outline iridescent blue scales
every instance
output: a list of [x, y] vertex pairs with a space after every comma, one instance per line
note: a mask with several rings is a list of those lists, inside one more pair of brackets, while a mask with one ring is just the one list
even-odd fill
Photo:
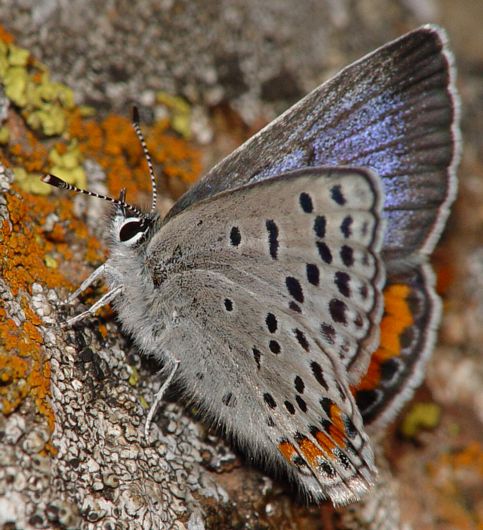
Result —
[[[215, 167], [177, 203], [163, 221], [155, 211], [155, 192], [151, 212], [145, 213], [119, 199], [113, 219], [111, 257], [83, 283], [76, 295], [102, 275], [112, 288], [89, 312], [113, 300], [124, 330], [131, 335], [142, 352], [164, 361], [169, 376], [162, 389], [173, 379], [199, 410], [257, 461], [287, 475], [314, 501], [329, 497], [337, 506], [361, 499], [375, 481], [376, 470], [368, 432], [379, 431], [392, 419], [420, 382], [433, 347], [440, 316], [440, 305], [428, 259], [444, 226], [456, 188], [456, 168], [459, 153], [458, 114], [452, 65], [443, 30], [427, 25], [379, 49], [350, 66], [302, 100]], [[53, 185], [72, 188], [53, 177], [45, 177]]]

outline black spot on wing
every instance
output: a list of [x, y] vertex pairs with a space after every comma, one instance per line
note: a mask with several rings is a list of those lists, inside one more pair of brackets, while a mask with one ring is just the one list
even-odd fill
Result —
[[302, 192], [299, 197], [300, 206], [305, 213], [311, 213], [313, 210], [313, 203], [311, 198], [309, 194]]
[[278, 258], [279, 240], [278, 242], [279, 230], [277, 224], [272, 220], [266, 220], [266, 228], [268, 233], [268, 237], [269, 251], [270, 255], [274, 260]]
[[342, 206], [346, 203], [346, 199], [342, 191], [341, 185], [334, 185], [331, 189], [331, 196], [333, 201], [337, 204]]
[[281, 347], [278, 341], [275, 340], [271, 340], [269, 343], [269, 348], [271, 352], [275, 354], [279, 354], [281, 351]]
[[343, 271], [337, 271], [334, 276], [335, 283], [338, 289], [341, 294], [348, 298], [350, 297], [350, 288], [349, 284], [350, 282], [350, 278], [349, 274]]
[[352, 234], [352, 228], [353, 220], [352, 216], [349, 215], [345, 217], [340, 226], [340, 229], [342, 234], [346, 239], [350, 237]]
[[252, 354], [253, 352], [254, 359], [257, 365], [257, 368], [260, 369], [261, 365], [261, 352], [255, 347], [252, 348]]
[[275, 333], [277, 329], [278, 325], [277, 319], [274, 314], [270, 313], [268, 313], [265, 321], [268, 329], [270, 333]]
[[309, 345], [308, 341], [304, 332], [297, 328], [296, 328], [292, 331], [294, 331], [296, 339], [302, 348], [307, 352], [309, 352]]
[[340, 256], [342, 261], [345, 266], [349, 267], [353, 266], [354, 262], [354, 252], [353, 248], [347, 245], [343, 245], [341, 248], [340, 252]]
[[322, 323], [321, 326], [321, 333], [322, 335], [326, 340], [329, 344], [335, 344], [336, 332], [334, 328], [331, 324], [326, 323]]
[[277, 405], [274, 399], [270, 393], [264, 393], [263, 396], [263, 398], [265, 402], [271, 409], [275, 409]]
[[285, 407], [290, 414], [293, 415], [295, 414], [295, 408], [293, 404], [289, 401], [287, 399], [284, 403]]
[[307, 280], [313, 285], [318, 286], [320, 281], [320, 272], [318, 267], [314, 264], [307, 264], [306, 267]]
[[329, 390], [328, 385], [324, 377], [322, 368], [318, 362], [314, 361], [311, 364], [312, 373], [319, 384], [327, 391]]
[[294, 385], [297, 392], [302, 393], [304, 392], [305, 386], [304, 382], [303, 381], [300, 376], [297, 375], [294, 380]]
[[347, 309], [347, 305], [341, 300], [334, 298], [329, 301], [329, 311], [333, 320], [338, 323], [347, 324], [347, 317], [346, 313]]
[[231, 245], [236, 247], [240, 245], [241, 241], [241, 235], [240, 231], [238, 227], [235, 226], [231, 228], [230, 235], [230, 241]]
[[316, 244], [319, 255], [323, 262], [327, 264], [331, 264], [333, 259], [331, 250], [330, 249], [326, 243], [321, 241], [317, 241]]
[[307, 413], [307, 405], [304, 399], [297, 395], [295, 399], [301, 411], [305, 413], [306, 411]]
[[316, 235], [316, 236], [320, 238], [324, 238], [326, 234], [326, 218], [323, 216], [318, 215], [315, 219], [313, 228]]
[[303, 303], [304, 301], [304, 296], [301, 284], [296, 278], [288, 276], [286, 279], [286, 286], [290, 295], [298, 302]]

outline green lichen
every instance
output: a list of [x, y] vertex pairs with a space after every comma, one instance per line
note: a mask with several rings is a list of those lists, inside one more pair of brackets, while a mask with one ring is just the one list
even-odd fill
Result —
[[0, 81], [4, 86], [5, 93], [8, 99], [20, 109], [23, 116], [31, 128], [48, 136], [60, 135], [65, 131], [67, 122], [67, 113], [75, 107], [74, 93], [71, 89], [60, 83], [51, 81], [45, 67], [39, 62], [32, 60], [30, 53], [26, 50], [11, 44], [0, 42]]
[[56, 259], [52, 256], [50, 254], [46, 254], [44, 257], [44, 262], [47, 267], [51, 269], [54, 269], [58, 267], [58, 263]]
[[27, 90], [27, 85], [29, 78], [27, 71], [22, 66], [9, 66], [6, 71], [3, 77], [3, 82], [5, 89], [5, 95], [16, 105], [20, 107], [26, 106], [28, 101], [26, 92]]
[[139, 382], [140, 378], [140, 376], [138, 370], [137, 371], [136, 367], [131, 366], [130, 369], [131, 369], [131, 373], [129, 379], [128, 378], [128, 383], [132, 386], [137, 386]]
[[66, 121], [64, 112], [58, 105], [46, 103], [42, 107], [37, 110], [32, 111], [27, 117], [27, 122], [30, 127], [35, 130], [40, 130], [47, 136], [51, 136], [60, 135], [65, 129]]
[[21, 48], [13, 44], [8, 44], [8, 61], [11, 66], [19, 66], [23, 67], [27, 66], [30, 55], [29, 51]]
[[51, 164], [50, 172], [69, 183], [81, 188], [87, 188], [87, 177], [82, 165], [83, 157], [76, 142], [72, 141], [67, 147], [67, 151], [64, 153], [60, 153], [54, 148], [49, 153], [49, 160]]
[[437, 404], [429, 402], [424, 402], [414, 404], [404, 418], [401, 425], [400, 430], [403, 435], [408, 438], [414, 438], [423, 429], [434, 429], [439, 423], [441, 415], [441, 409]]
[[15, 181], [21, 189], [29, 193], [32, 193], [40, 195], [47, 195], [51, 193], [51, 187], [43, 183], [40, 179], [41, 175], [38, 173], [29, 173], [22, 167], [14, 167], [13, 170], [15, 177]]
[[6, 127], [0, 127], [0, 145], [7, 145], [10, 137], [10, 133], [8, 128]]
[[187, 139], [189, 139], [191, 135], [191, 108], [185, 100], [179, 97], [168, 94], [164, 92], [158, 92], [156, 95], [156, 101], [167, 109], [170, 115], [170, 122], [171, 128]]

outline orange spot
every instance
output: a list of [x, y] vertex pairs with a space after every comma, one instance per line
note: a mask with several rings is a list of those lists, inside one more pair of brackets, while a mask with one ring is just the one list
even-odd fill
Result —
[[297, 452], [295, 448], [291, 442], [286, 441], [279, 443], [278, 448], [279, 450], [285, 459], [290, 463], [292, 463], [293, 458], [297, 457]]
[[389, 354], [387, 357], [391, 357], [395, 355], [399, 355], [401, 347], [400, 344], [400, 337], [402, 333], [407, 326], [395, 317], [389, 314], [383, 317], [380, 327], [381, 334], [380, 337], [380, 347], [378, 348], [388, 350]]
[[408, 304], [407, 299], [411, 292], [410, 286], [403, 284], [394, 284], [387, 287], [384, 291], [384, 308], [386, 314], [390, 314], [397, 318], [407, 326], [411, 325], [413, 321], [412, 313]]
[[332, 438], [338, 447], [342, 448], [346, 447], [346, 440], [347, 438], [345, 432], [346, 431], [345, 426], [343, 419], [343, 413], [339, 407], [333, 402], [330, 409], [330, 417], [332, 424], [329, 428], [329, 433]]
[[318, 431], [315, 436], [320, 445], [325, 453], [326, 457], [333, 458], [332, 450], [337, 446], [336, 444], [327, 434], [322, 431]]
[[361, 390], [371, 390], [379, 386], [381, 374], [380, 367], [383, 362], [391, 358], [399, 356], [401, 352], [401, 345], [400, 340], [401, 336], [406, 329], [415, 323], [407, 299], [411, 292], [410, 286], [403, 284], [393, 284], [385, 288], [384, 293], [384, 303], [385, 313], [382, 319], [380, 327], [381, 334], [379, 347], [372, 355], [370, 364], [366, 373], [357, 386], [350, 388], [353, 394]]
[[311, 441], [307, 438], [302, 438], [299, 442], [300, 449], [306, 460], [312, 467], [316, 467], [318, 464], [317, 458], [324, 458], [324, 453]]

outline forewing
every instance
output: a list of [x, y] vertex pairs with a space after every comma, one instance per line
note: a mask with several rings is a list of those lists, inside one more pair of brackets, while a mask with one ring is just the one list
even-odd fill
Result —
[[287, 171], [309, 166], [339, 166], [366, 167], [375, 171], [382, 179], [385, 191], [384, 215], [387, 225], [382, 253], [387, 262], [405, 260], [417, 253], [427, 254], [431, 252], [444, 225], [456, 188], [455, 168], [459, 157], [458, 109], [451, 55], [447, 47], [445, 32], [436, 26], [425, 26], [382, 47], [346, 68], [333, 78], [315, 90], [218, 164], [176, 203], [169, 215], [173, 216], [189, 205], [224, 190], [272, 177]]
[[283, 463], [290, 475], [314, 498], [330, 497], [336, 505], [359, 499], [373, 481], [374, 471], [372, 454], [355, 401], [349, 390], [348, 366], [359, 376], [378, 344], [384, 272], [379, 255], [383, 232], [380, 214], [382, 199], [377, 176], [362, 170], [315, 168], [283, 175], [225, 193], [193, 205], [166, 223], [149, 245], [147, 260], [164, 312], [172, 319], [162, 339], [162, 349], [181, 361], [178, 369], [180, 381], [204, 412], [262, 461]]

